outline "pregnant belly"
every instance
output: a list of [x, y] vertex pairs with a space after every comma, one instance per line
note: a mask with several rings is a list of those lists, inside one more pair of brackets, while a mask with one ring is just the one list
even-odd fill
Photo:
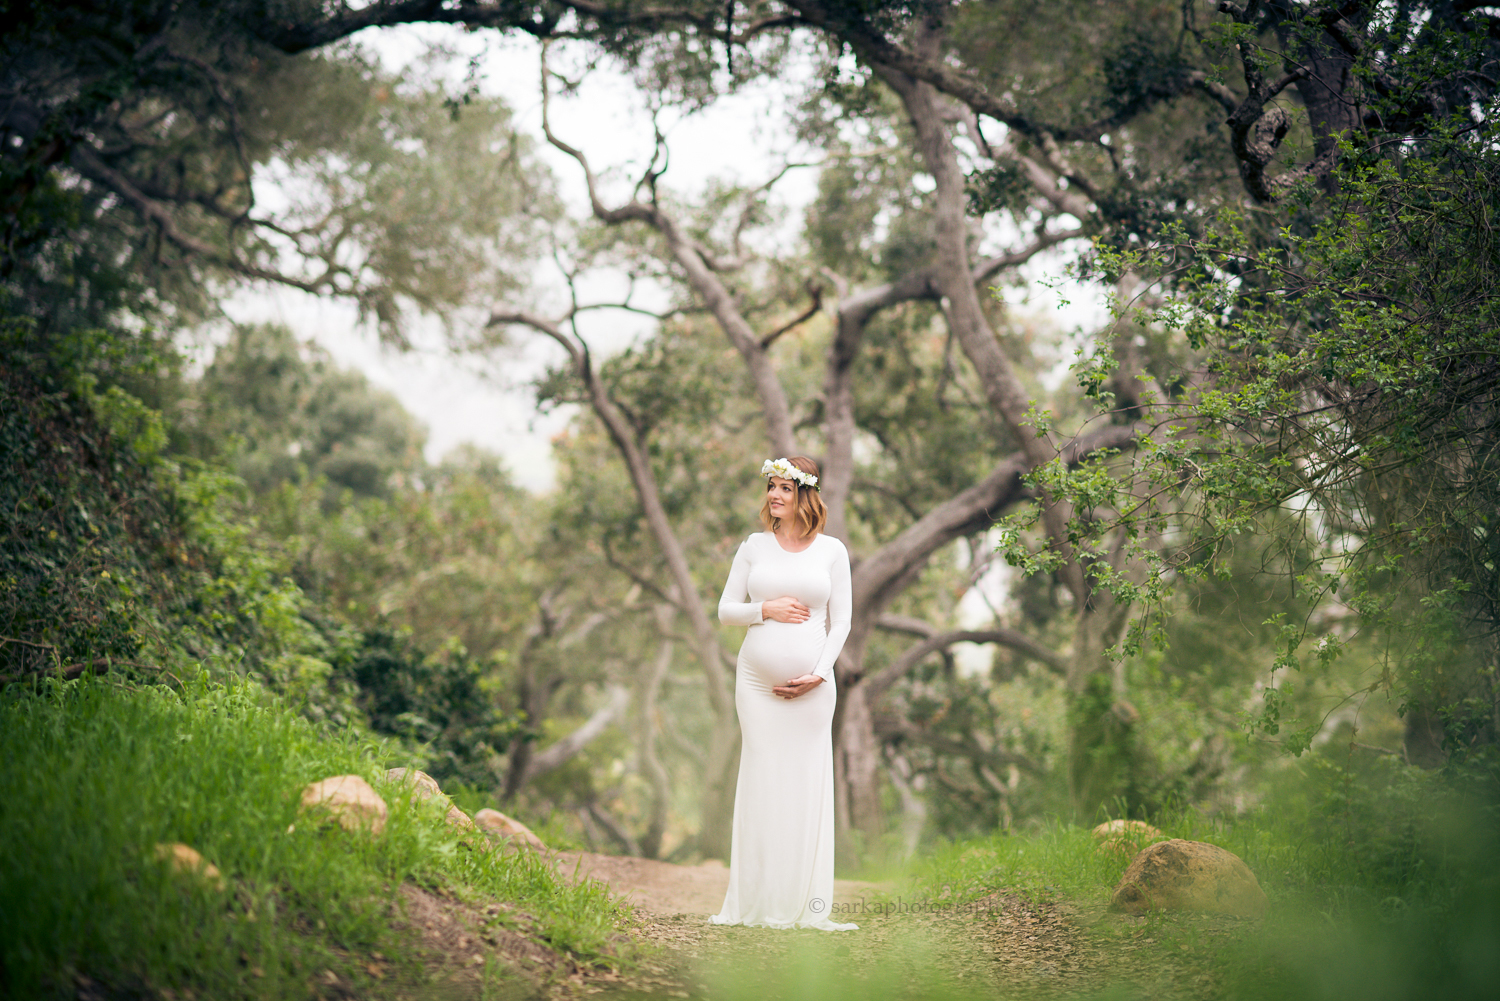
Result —
[[771, 621], [749, 628], [740, 653], [741, 670], [748, 672], [747, 680], [756, 682], [768, 688], [784, 684], [787, 680], [812, 672], [821, 656], [826, 638], [826, 631], [822, 620], [815, 618], [804, 623], [790, 624]]

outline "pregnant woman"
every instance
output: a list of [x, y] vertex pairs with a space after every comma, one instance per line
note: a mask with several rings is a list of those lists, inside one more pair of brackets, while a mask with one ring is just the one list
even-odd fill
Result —
[[831, 724], [836, 702], [833, 666], [850, 631], [851, 589], [847, 550], [838, 539], [820, 534], [828, 516], [817, 490], [818, 469], [811, 459], [800, 457], [767, 460], [761, 471], [769, 480], [760, 516], [768, 531], [751, 535], [738, 549], [718, 609], [722, 623], [749, 627], [737, 661], [736, 702], [743, 740], [733, 820], [729, 889], [721, 912], [710, 920], [717, 924], [849, 930], [858, 926], [833, 922], [829, 917], [834, 879], [834, 802]]

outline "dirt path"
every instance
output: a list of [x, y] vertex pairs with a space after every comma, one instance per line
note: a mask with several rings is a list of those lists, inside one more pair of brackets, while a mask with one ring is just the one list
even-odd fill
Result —
[[[773, 1001], [808, 998], [871, 1001], [1048, 1001], [1101, 995], [1134, 1001], [1205, 1001], [1222, 995], [1222, 981], [1213, 956], [1244, 929], [1232, 919], [1187, 916], [1147, 919], [1105, 914], [1103, 899], [1077, 907], [1001, 889], [964, 904], [904, 897], [898, 886], [845, 880], [836, 882], [831, 917], [860, 925], [846, 933], [714, 926], [707, 919], [722, 903], [729, 873], [720, 863], [685, 866], [629, 857], [563, 851], [552, 856], [562, 875], [598, 879], [635, 905], [634, 925], [624, 930], [644, 947], [623, 973], [581, 967], [531, 938], [525, 914], [502, 923], [496, 916], [514, 908], [500, 900], [486, 906], [414, 887], [405, 887], [405, 921], [424, 941], [428, 982], [442, 985], [438, 993], [414, 993], [410, 997], [570, 1001], [661, 1001], [668, 998], [703, 998], [712, 1001]], [[328, 997], [353, 998], [345, 986], [330, 980]]]
[[719, 862], [689, 867], [637, 858], [571, 852], [558, 854], [560, 872], [599, 879], [635, 904], [638, 921], [634, 934], [652, 947], [642, 967], [624, 975], [595, 976], [564, 986], [565, 996], [601, 994], [608, 998], [704, 997], [720, 1001], [760, 1001], [784, 997], [973, 998], [1065, 996], [1101, 988], [1108, 982], [1109, 964], [1073, 915], [1052, 904], [1029, 902], [1013, 894], [999, 893], [960, 908], [900, 898], [894, 886], [845, 880], [836, 882], [833, 917], [860, 924], [858, 932], [832, 933], [713, 926], [706, 918], [721, 906], [729, 873]]
[[[696, 866], [686, 866], [642, 858], [610, 856], [585, 852], [558, 852], [557, 857], [559, 871], [597, 879], [607, 884], [612, 891], [630, 900], [638, 910], [657, 915], [709, 915], [720, 911], [728, 886], [728, 869], [716, 859]], [[890, 892], [891, 887], [873, 883], [848, 880], [835, 880], [834, 905], [843, 907]]]

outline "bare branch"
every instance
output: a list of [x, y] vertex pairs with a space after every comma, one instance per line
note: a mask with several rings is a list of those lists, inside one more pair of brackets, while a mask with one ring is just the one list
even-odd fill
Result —
[[561, 766], [574, 757], [603, 732], [618, 717], [624, 713], [629, 704], [629, 691], [621, 685], [610, 685], [609, 700], [578, 728], [555, 743], [535, 754], [531, 759], [520, 784], [533, 780]]
[[[1030, 468], [1026, 456], [1018, 451], [1000, 462], [987, 478], [937, 506], [872, 555], [862, 560], [853, 572], [854, 591], [869, 614], [875, 615], [894, 595], [894, 584], [935, 550], [962, 535], [990, 527], [1005, 507], [1024, 496], [1021, 476]], [[1127, 447], [1134, 442], [1140, 428], [1135, 425], [1112, 425], [1066, 443], [1058, 455], [1071, 467], [1101, 449]]]
[[1046, 769], [1026, 756], [995, 748], [984, 748], [972, 739], [965, 742], [934, 734], [903, 719], [883, 717], [879, 735], [884, 738], [903, 737], [943, 754], [948, 754], [1004, 768], [1014, 765], [1019, 770], [1035, 776], [1046, 775]]
[[687, 234], [673, 217], [656, 205], [646, 206], [634, 200], [617, 209], [606, 208], [597, 191], [597, 181], [582, 152], [558, 139], [551, 130], [548, 117], [548, 77], [544, 50], [542, 63], [543, 85], [543, 127], [550, 143], [576, 160], [584, 170], [594, 215], [607, 224], [614, 225], [629, 221], [642, 221], [660, 233], [690, 286], [702, 300], [745, 362], [760, 400], [773, 450], [787, 455], [795, 454], [791, 409], [779, 376], [754, 331], [737, 306], [734, 296], [704, 257], [702, 247]]
[[617, 209], [610, 209], [604, 203], [600, 194], [597, 177], [583, 152], [560, 139], [552, 130], [550, 120], [551, 79], [554, 75], [548, 68], [546, 60], [546, 47], [544, 44], [541, 62], [542, 123], [544, 134], [550, 144], [576, 161], [584, 172], [592, 213], [602, 221], [613, 225], [628, 221], [651, 221], [653, 213], [652, 209], [634, 199]]
[[1061, 674], [1066, 670], [1066, 662], [1060, 655], [1030, 637], [1011, 629], [991, 628], [983, 630], [954, 630], [934, 634], [912, 645], [895, 660], [866, 679], [863, 684], [868, 687], [870, 699], [875, 699], [928, 656], [961, 642], [994, 643], [1011, 648]]
[[1043, 251], [1066, 241], [1084, 236], [1086, 231], [1081, 227], [1050, 233], [1042, 233], [1028, 245], [1017, 251], [985, 259], [974, 266], [974, 281], [977, 285], [987, 280], [1000, 270], [1024, 264], [1037, 254]]
[[225, 254], [198, 238], [181, 231], [171, 213], [167, 208], [141, 191], [127, 176], [106, 164], [93, 148], [85, 144], [80, 144], [72, 150], [71, 164], [85, 177], [112, 192], [135, 209], [147, 222], [155, 225], [165, 240], [189, 255], [244, 276], [273, 282], [313, 293], [328, 291], [335, 270], [331, 268], [318, 278], [311, 280], [300, 279], [241, 260], [231, 254]]
[[588, 367], [588, 354], [585, 346], [574, 338], [569, 337], [562, 329], [562, 324], [572, 318], [572, 310], [556, 321], [522, 310], [494, 310], [487, 321], [486, 327], [513, 325], [527, 326], [546, 335], [561, 345], [568, 353], [575, 367], [580, 373]]
[[909, 616], [892, 613], [882, 613], [876, 623], [879, 628], [921, 637], [931, 637], [939, 632], [938, 628], [925, 620], [913, 616]]
[[779, 337], [807, 321], [817, 314], [821, 308], [822, 302], [822, 288], [814, 285], [809, 285], [808, 290], [812, 297], [812, 302], [802, 313], [781, 326], [761, 337], [759, 342], [762, 349], [769, 348]]

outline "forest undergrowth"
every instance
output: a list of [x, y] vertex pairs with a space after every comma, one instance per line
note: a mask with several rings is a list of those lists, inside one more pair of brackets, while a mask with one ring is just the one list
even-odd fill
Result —
[[[256, 687], [190, 679], [180, 688], [132, 688], [90, 677], [5, 690], [0, 745], [15, 766], [0, 781], [0, 838], [8, 846], [0, 870], [0, 952], [7, 996], [209, 998], [605, 995], [609, 997], [1192, 998], [1482, 997], [1500, 972], [1492, 945], [1500, 935], [1493, 821], [1449, 781], [1382, 757], [1359, 767], [1326, 753], [1285, 771], [1258, 811], [1231, 820], [1186, 809], [1154, 819], [1166, 835], [1216, 843], [1246, 859], [1271, 899], [1271, 915], [1262, 921], [1155, 913], [1139, 918], [1108, 913], [1106, 902], [1127, 861], [1099, 850], [1087, 827], [1054, 822], [926, 848], [900, 871], [869, 872], [888, 889], [840, 906], [838, 919], [859, 921], [861, 930], [842, 935], [711, 928], [702, 916], [637, 914], [595, 881], [567, 879], [540, 854], [503, 852], [452, 831], [435, 809], [409, 803], [381, 782], [391, 747], [357, 734], [323, 732]], [[368, 775], [393, 807], [389, 825], [379, 838], [310, 822], [298, 812], [298, 792], [307, 781], [344, 773]], [[155, 858], [154, 845], [191, 844], [224, 874], [222, 887], [174, 872]], [[437, 901], [472, 921], [470, 945], [454, 930], [440, 955], [429, 948]], [[481, 960], [455, 982], [453, 953]], [[527, 947], [505, 951], [497, 935]]]

